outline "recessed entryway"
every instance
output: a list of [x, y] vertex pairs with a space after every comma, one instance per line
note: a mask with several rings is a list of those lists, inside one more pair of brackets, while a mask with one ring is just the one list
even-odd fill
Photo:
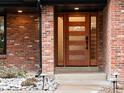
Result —
[[85, 12], [78, 12], [74, 13], [61, 13], [56, 15], [56, 34], [55, 34], [57, 39], [56, 42], [56, 62], [56, 66], [67, 67], [87, 67], [98, 66], [97, 57], [97, 43], [96, 45], [97, 39], [97, 13]]

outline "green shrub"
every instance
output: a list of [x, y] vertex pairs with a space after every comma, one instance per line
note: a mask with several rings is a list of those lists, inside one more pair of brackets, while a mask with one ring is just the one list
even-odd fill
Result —
[[18, 70], [18, 75], [16, 76], [21, 77], [26, 77], [27, 76], [27, 72], [22, 70], [20, 70], [19, 72]]

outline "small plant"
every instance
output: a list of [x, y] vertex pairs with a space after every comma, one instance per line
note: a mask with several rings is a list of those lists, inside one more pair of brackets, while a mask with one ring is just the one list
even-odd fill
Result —
[[27, 74], [26, 71], [20, 69], [15, 66], [12, 66], [8, 68], [4, 66], [5, 67], [0, 67], [0, 78], [13, 78], [22, 77], [26, 77]]
[[17, 74], [19, 74], [16, 76], [21, 77], [26, 77], [27, 76], [27, 72], [22, 70], [20, 70], [20, 72], [19, 70]]
[[29, 78], [27, 79], [20, 84], [23, 86], [32, 86], [30, 85], [36, 86], [36, 84], [37, 80], [34, 78]]
[[10, 71], [10, 73], [8, 72], [6, 73], [4, 73], [3, 78], [17, 78], [17, 75], [15, 73], [11, 73]]

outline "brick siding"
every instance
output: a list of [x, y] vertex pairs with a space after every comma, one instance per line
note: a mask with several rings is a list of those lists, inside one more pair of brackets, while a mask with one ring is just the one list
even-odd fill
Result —
[[36, 14], [26, 13], [19, 14], [17, 13], [7, 13], [7, 35], [6, 33], [7, 39], [7, 54], [5, 55], [1, 55], [0, 60], [2, 63], [8, 65], [6, 66], [14, 65], [18, 67], [20, 67], [26, 70], [36, 70], [38, 68], [39, 62], [39, 48], [38, 28], [38, 16]]

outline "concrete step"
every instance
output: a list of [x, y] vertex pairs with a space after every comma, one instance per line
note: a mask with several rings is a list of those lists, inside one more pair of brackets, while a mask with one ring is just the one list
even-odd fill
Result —
[[107, 81], [106, 78], [106, 74], [102, 72], [95, 72], [89, 73], [91, 72], [87, 73], [86, 72], [84, 73], [71, 73], [55, 74], [56, 80], [59, 84], [60, 84], [58, 89], [54, 92], [57, 93], [98, 93], [98, 91], [99, 91], [104, 87], [108, 87], [106, 86], [110, 87], [112, 86], [111, 82]]
[[58, 73], [73, 73], [71, 72], [75, 73], [86, 72], [98, 72], [99, 68], [98, 70], [98, 67], [56, 67], [55, 70], [56, 75]]
[[101, 84], [102, 86], [103, 83], [106, 84], [109, 82], [107, 81], [106, 80], [106, 74], [104, 73], [93, 72], [91, 73], [73, 73], [59, 74], [55, 74], [56, 81], [60, 83], [61, 84], [69, 84], [73, 85], [74, 84], [89, 85], [95, 85], [97, 82], [99, 86]]
[[78, 81], [83, 80], [106, 80], [106, 74], [101, 72], [90, 72], [92, 73], [88, 72], [90, 73], [67, 73], [59, 74], [55, 74], [56, 79], [59, 80], [77, 80], [75, 81], [80, 80]]

